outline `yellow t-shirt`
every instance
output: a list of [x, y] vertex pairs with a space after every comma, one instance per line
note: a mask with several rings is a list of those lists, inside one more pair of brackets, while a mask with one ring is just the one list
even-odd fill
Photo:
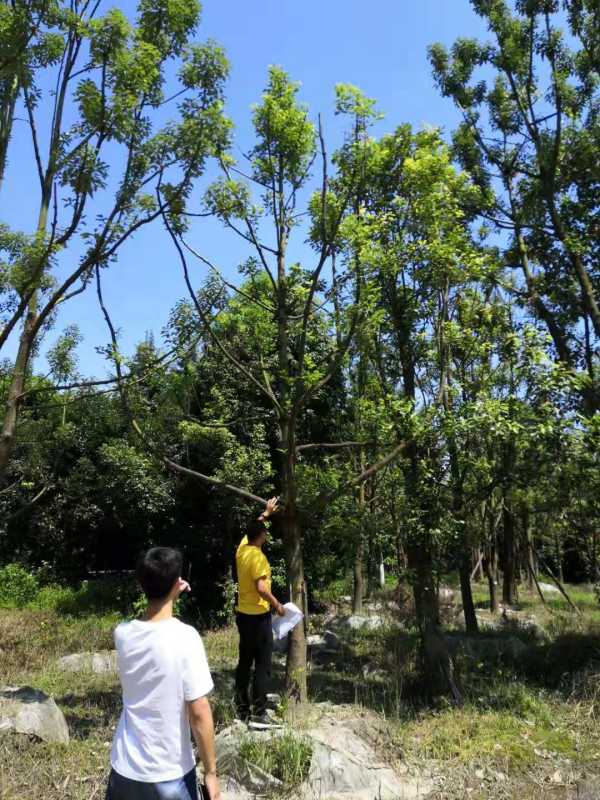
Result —
[[256, 581], [260, 578], [264, 578], [268, 590], [271, 591], [271, 570], [267, 559], [260, 548], [249, 544], [246, 535], [240, 543], [236, 553], [236, 560], [238, 583], [238, 604], [235, 609], [241, 613], [252, 615], [265, 613], [271, 609], [269, 603], [260, 596], [256, 588]]

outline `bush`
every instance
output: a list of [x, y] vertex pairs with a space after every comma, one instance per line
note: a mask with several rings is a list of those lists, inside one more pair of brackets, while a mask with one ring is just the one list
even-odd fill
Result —
[[39, 610], [47, 610], [58, 611], [63, 608], [68, 607], [74, 607], [76, 603], [76, 590], [70, 587], [61, 586], [56, 584], [48, 584], [40, 588], [38, 593], [34, 599], [32, 599], [28, 605]]
[[5, 607], [18, 608], [22, 608], [35, 599], [38, 594], [39, 589], [39, 585], [36, 577], [19, 564], [8, 564], [0, 569], [0, 605]]
[[287, 733], [269, 740], [261, 740], [248, 736], [242, 739], [240, 746], [240, 755], [247, 761], [255, 765], [280, 780], [286, 789], [290, 789], [300, 786], [308, 777], [312, 755], [312, 746], [308, 740], [290, 733]]

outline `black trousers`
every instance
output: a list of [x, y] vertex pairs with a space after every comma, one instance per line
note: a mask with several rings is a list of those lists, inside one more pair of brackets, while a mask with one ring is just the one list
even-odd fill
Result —
[[238, 715], [243, 718], [248, 716], [250, 712], [249, 687], [252, 669], [254, 665], [253, 689], [252, 694], [254, 714], [260, 715], [266, 711], [266, 696], [271, 678], [271, 668], [273, 644], [271, 612], [257, 615], [250, 615], [237, 612], [236, 621], [240, 637], [239, 650], [239, 660], [236, 672], [236, 703]]

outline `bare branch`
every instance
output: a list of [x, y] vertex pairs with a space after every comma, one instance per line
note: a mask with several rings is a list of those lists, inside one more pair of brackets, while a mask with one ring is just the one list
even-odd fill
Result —
[[42, 193], [44, 192], [44, 185], [45, 181], [44, 176], [44, 171], [41, 156], [37, 132], [31, 99], [26, 86], [24, 89], [24, 95], [25, 103], [28, 115], [28, 119], [31, 132], [36, 165]]
[[205, 329], [224, 356], [249, 380], [271, 401], [276, 408], [280, 411], [280, 406], [274, 394], [264, 385], [242, 364], [235, 357], [222, 342], [219, 336], [215, 333], [210, 321], [199, 303], [191, 282], [186, 259], [178, 239], [171, 226], [161, 203], [160, 190], [156, 189], [165, 226], [175, 246], [181, 261], [185, 282], [197, 313]]
[[180, 236], [179, 239], [186, 249], [214, 272], [221, 282], [228, 288], [264, 309], [273, 315], [276, 311], [273, 307], [268, 305], [257, 298], [245, 292], [238, 287], [226, 280], [219, 269], [206, 258], [199, 253]]
[[307, 515], [309, 519], [319, 512], [330, 503], [349, 490], [363, 483], [383, 469], [402, 454], [408, 446], [407, 441], [402, 441], [380, 461], [369, 467], [334, 490], [330, 491], [321, 492], [311, 504], [310, 510]]
[[299, 452], [314, 449], [341, 449], [371, 446], [377, 444], [374, 440], [368, 441], [348, 441], [336, 443], [311, 443], [301, 444], [296, 446], [296, 451]]

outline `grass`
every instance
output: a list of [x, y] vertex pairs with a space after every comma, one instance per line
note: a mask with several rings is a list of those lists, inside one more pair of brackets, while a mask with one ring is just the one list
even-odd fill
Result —
[[[355, 704], [377, 711], [385, 721], [386, 737], [385, 755], [418, 764], [431, 760], [437, 770], [455, 779], [457, 788], [444, 790], [440, 799], [465, 798], [464, 786], [477, 770], [498, 770], [510, 776], [510, 786], [473, 783], [469, 798], [530, 798], [542, 796], [534, 791], [533, 780], [544, 783], [554, 770], [597, 773], [600, 756], [600, 626], [594, 593], [568, 586], [567, 591], [583, 612], [576, 616], [562, 598], [553, 595], [548, 608], [543, 608], [534, 594], [522, 590], [520, 600], [524, 613], [533, 614], [549, 635], [549, 642], [539, 643], [524, 635], [525, 652], [517, 659], [458, 658], [459, 676], [466, 701], [462, 709], [451, 708], [442, 700], [433, 704], [424, 696], [418, 674], [418, 639], [416, 631], [389, 629], [350, 632], [339, 655], [326, 664], [313, 667], [308, 678], [312, 700]], [[120, 693], [117, 676], [61, 673], [56, 666], [58, 657], [74, 652], [112, 649], [112, 631], [123, 612], [106, 607], [102, 614], [65, 607], [52, 592], [48, 609], [38, 595], [37, 608], [0, 609], [0, 673], [3, 684], [36, 686], [54, 697], [67, 718], [72, 740], [68, 747], [44, 744], [21, 736], [0, 736], [0, 800], [43, 796], [46, 800], [102, 800], [108, 769], [109, 748], [120, 711]], [[233, 674], [237, 653], [237, 634], [234, 627], [205, 633], [204, 640], [216, 685], [213, 706], [218, 730], [233, 720]], [[249, 741], [243, 747], [252, 748], [251, 758], [290, 787], [304, 775], [311, 758], [302, 738], [296, 735], [263, 749]], [[518, 629], [486, 633], [483, 638], [516, 636]], [[475, 587], [480, 604], [486, 597], [480, 587]], [[456, 637], [462, 635], [454, 622]], [[567, 796], [549, 793], [548, 798]]]
[[308, 740], [300, 736], [287, 732], [282, 735], [268, 739], [247, 736], [242, 739], [240, 747], [240, 755], [245, 759], [276, 778], [282, 783], [281, 789], [284, 795], [295, 788], [299, 787], [308, 777], [312, 755], [312, 747]]

